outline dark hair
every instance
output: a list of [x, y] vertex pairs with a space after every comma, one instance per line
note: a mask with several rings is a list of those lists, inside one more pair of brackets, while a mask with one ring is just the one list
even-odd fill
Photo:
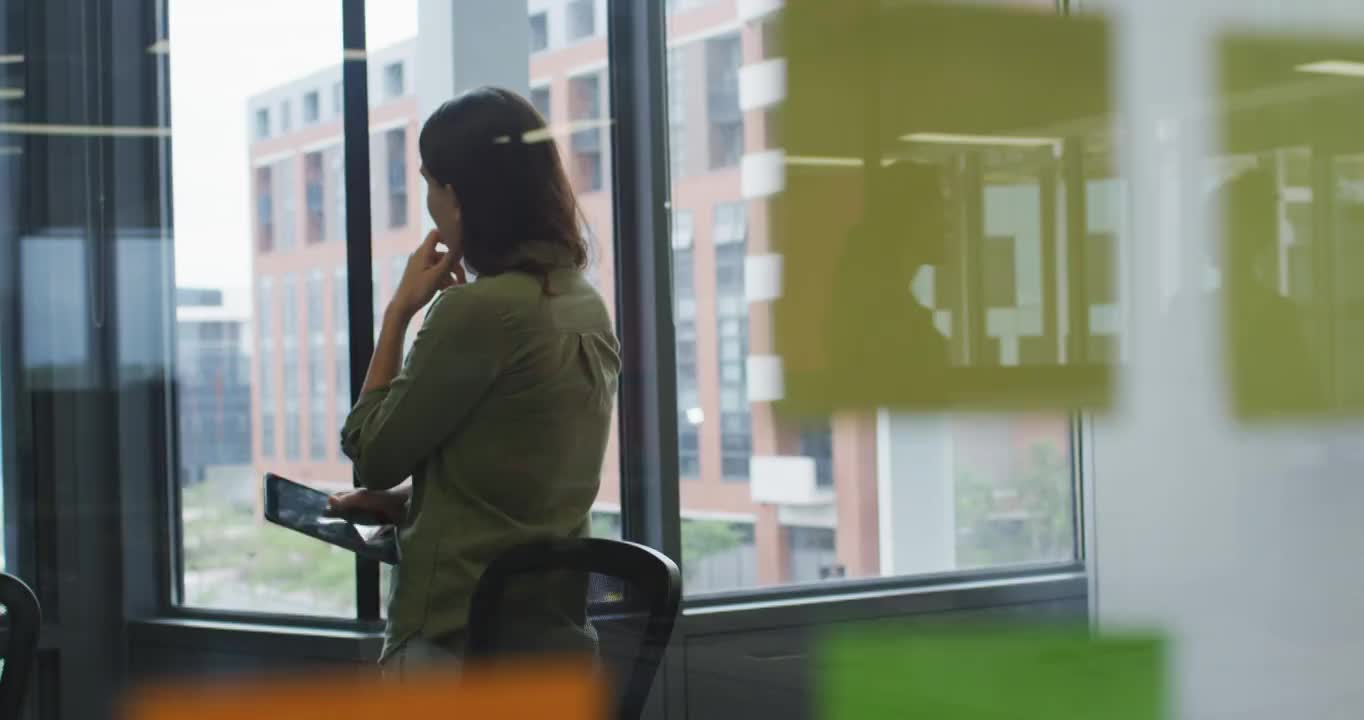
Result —
[[[569, 264], [581, 270], [587, 266], [589, 249], [580, 227], [581, 213], [563, 167], [557, 147], [543, 119], [531, 104], [512, 91], [494, 87], [481, 87], [442, 104], [424, 123], [418, 142], [421, 160], [429, 176], [442, 185], [452, 185], [461, 203], [464, 262], [479, 276], [493, 276], [515, 271], [536, 275], [549, 293], [549, 272]], [[550, 253], [527, 252], [529, 244], [548, 243]]]

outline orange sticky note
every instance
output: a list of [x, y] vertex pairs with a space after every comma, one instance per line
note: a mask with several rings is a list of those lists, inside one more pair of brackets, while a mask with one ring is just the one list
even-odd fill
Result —
[[607, 716], [607, 700], [600, 676], [588, 666], [570, 663], [510, 663], [499, 666], [465, 670], [457, 674], [438, 672], [395, 680], [382, 678], [377, 672], [325, 674], [187, 683], [146, 688], [133, 694], [127, 705], [127, 720], [260, 720], [266, 718], [287, 718], [291, 720], [373, 720], [384, 717], [427, 718], [555, 718], [559, 720], [599, 720]]

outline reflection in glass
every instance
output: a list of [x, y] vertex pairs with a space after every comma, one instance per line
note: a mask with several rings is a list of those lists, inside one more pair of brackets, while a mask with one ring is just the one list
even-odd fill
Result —
[[788, 94], [777, 110], [784, 160], [773, 218], [783, 257], [783, 286], [802, 288], [775, 303], [775, 335], [784, 375], [786, 409], [811, 416], [840, 409], [1057, 408], [1107, 404], [1111, 392], [1107, 365], [1121, 353], [1113, 311], [1112, 234], [1092, 232], [1089, 189], [1110, 173], [1111, 102], [1108, 33], [1103, 21], [999, 9], [885, 3], [864, 19], [855, 5], [813, 5], [787, 10], [783, 38], [787, 59]]
[[1317, 39], [1231, 35], [1222, 39], [1219, 99], [1222, 150], [1212, 163], [1210, 214], [1220, 218], [1221, 236], [1208, 241], [1208, 283], [1185, 293], [1216, 294], [1224, 310], [1227, 384], [1231, 406], [1240, 417], [1253, 420], [1356, 414], [1364, 409], [1364, 299], [1358, 279], [1364, 270], [1364, 146], [1358, 130], [1364, 115], [1364, 46]]

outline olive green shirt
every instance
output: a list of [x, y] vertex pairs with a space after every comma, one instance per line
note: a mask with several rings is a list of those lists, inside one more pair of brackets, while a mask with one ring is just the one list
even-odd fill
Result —
[[[400, 564], [396, 567], [389, 602], [384, 659], [414, 635], [458, 649], [474, 588], [487, 564], [506, 549], [535, 538], [587, 536], [590, 530], [590, 508], [597, 494], [620, 370], [619, 348], [604, 301], [580, 271], [568, 267], [550, 273], [548, 295], [538, 277], [510, 272], [446, 290], [436, 297], [398, 375], [388, 386], [362, 394], [343, 426], [342, 445], [361, 487], [386, 490], [412, 477], [412, 496], [405, 521], [399, 527]], [[552, 625], [592, 632], [585, 623], [585, 580], [527, 588]]]

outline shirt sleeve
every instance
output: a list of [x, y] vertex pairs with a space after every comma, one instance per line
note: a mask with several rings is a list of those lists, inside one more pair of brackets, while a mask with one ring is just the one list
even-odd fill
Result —
[[374, 490], [386, 490], [402, 482], [439, 447], [490, 389], [503, 363], [501, 321], [496, 313], [479, 308], [471, 287], [464, 285], [441, 293], [429, 310], [397, 377], [387, 386], [364, 392], [348, 415], [341, 434], [342, 451], [351, 459], [359, 486]]

